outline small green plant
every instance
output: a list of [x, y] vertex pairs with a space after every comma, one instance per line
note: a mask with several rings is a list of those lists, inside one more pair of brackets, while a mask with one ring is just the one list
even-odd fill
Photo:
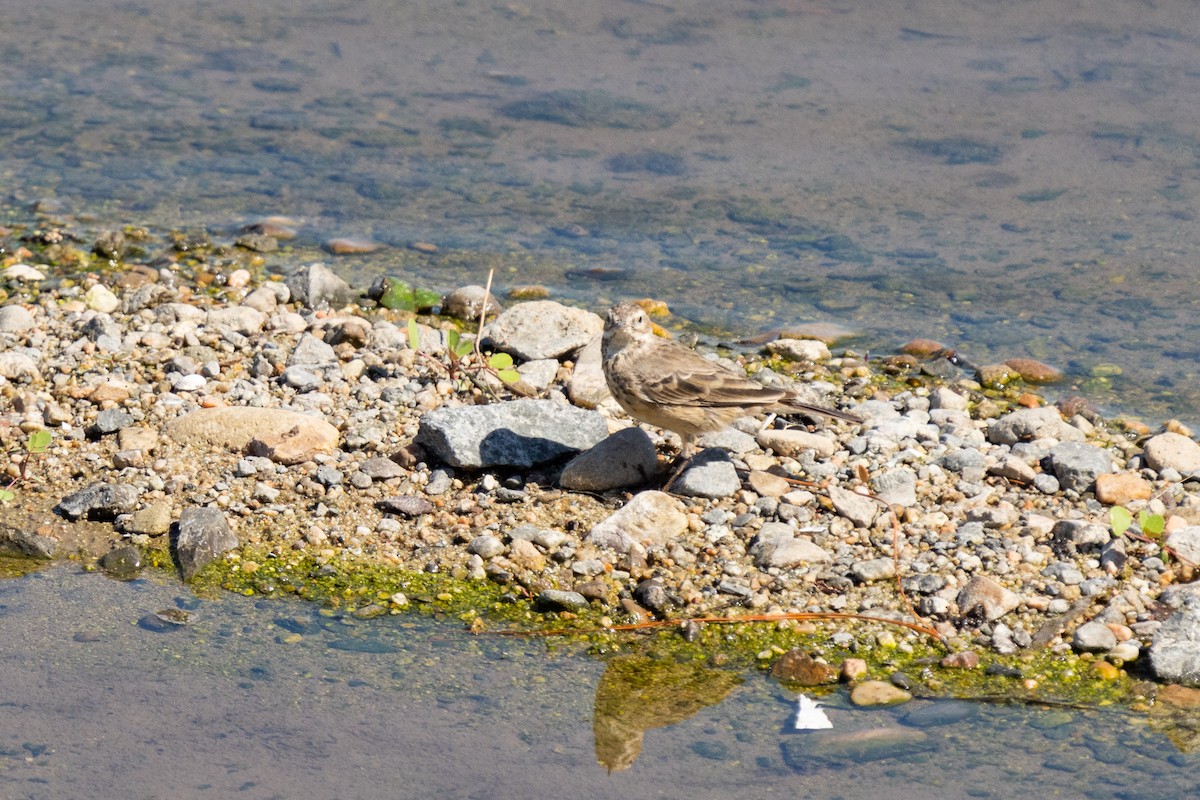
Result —
[[[1138, 528], [1142, 535], [1151, 539], [1161, 538], [1166, 522], [1162, 514], [1153, 513], [1146, 509], [1142, 509], [1136, 519]], [[1134, 518], [1131, 511], [1122, 506], [1113, 506], [1110, 510], [1110, 522], [1114, 536], [1120, 536], [1126, 533], [1133, 524]]]
[[29, 466], [37, 456], [45, 452], [51, 443], [53, 435], [49, 429], [40, 429], [29, 434], [24, 443], [24, 453], [21, 458], [18, 477], [14, 479], [5, 487], [0, 487], [0, 503], [6, 504], [14, 500], [16, 496], [13, 487], [27, 478]]
[[[452, 380], [458, 380], [465, 375], [470, 376], [473, 371], [483, 370], [491, 372], [506, 384], [513, 385], [520, 381], [520, 375], [513, 366], [513, 359], [508, 353], [493, 353], [483, 360], [478, 348], [478, 340], [465, 339], [459, 331], [451, 329], [446, 332], [446, 363], [440, 362], [425, 354], [420, 347], [420, 333], [415, 319], [410, 319], [408, 325], [408, 335], [410, 347], [428, 358], [433, 363], [443, 366]], [[482, 359], [473, 363], [469, 363], [473, 354]]]

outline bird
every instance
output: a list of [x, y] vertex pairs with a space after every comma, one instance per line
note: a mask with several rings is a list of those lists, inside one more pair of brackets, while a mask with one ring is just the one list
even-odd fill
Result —
[[608, 389], [624, 411], [636, 420], [674, 432], [682, 439], [680, 467], [667, 483], [668, 488], [690, 460], [696, 438], [703, 433], [722, 429], [741, 417], [762, 412], [815, 414], [855, 423], [863, 422], [862, 418], [848, 412], [802, 402], [791, 390], [766, 386], [710, 360], [690, 349], [656, 334], [645, 310], [635, 303], [620, 303], [609, 309], [603, 330], [601, 346], [603, 371]]

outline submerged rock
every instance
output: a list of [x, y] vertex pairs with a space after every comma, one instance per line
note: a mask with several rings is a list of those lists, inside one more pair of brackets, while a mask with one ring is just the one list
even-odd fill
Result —
[[205, 566], [225, 553], [238, 547], [240, 542], [231, 529], [224, 515], [219, 509], [210, 507], [196, 508], [183, 509], [178, 525], [178, 532], [174, 542], [175, 552], [185, 581], [189, 581]]

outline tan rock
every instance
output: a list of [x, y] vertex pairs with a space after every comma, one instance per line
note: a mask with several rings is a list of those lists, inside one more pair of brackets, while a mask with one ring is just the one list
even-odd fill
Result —
[[850, 699], [853, 704], [860, 706], [883, 706], [896, 705], [910, 701], [913, 697], [910, 693], [890, 683], [876, 680], [870, 680], [859, 684], [852, 689]]
[[761, 496], [765, 496], [778, 498], [790, 491], [790, 484], [785, 478], [762, 470], [752, 470], [748, 476], [748, 482], [752, 490]]
[[831, 457], [837, 450], [837, 443], [830, 437], [797, 429], [767, 429], [759, 432], [756, 438], [760, 447], [774, 451], [777, 455], [793, 457], [811, 449], [820, 457]]
[[1135, 473], [1129, 472], [1098, 474], [1095, 483], [1095, 492], [1098, 500], [1107, 505], [1124, 505], [1134, 500], [1148, 500], [1153, 492], [1151, 483]]
[[1178, 433], [1166, 432], [1153, 437], [1145, 443], [1143, 452], [1147, 465], [1157, 471], [1168, 468], [1173, 468], [1182, 473], [1186, 474], [1200, 469], [1200, 445], [1191, 439]]
[[[275, 453], [267, 456], [280, 463], [298, 463], [320, 452], [331, 452], [337, 447], [339, 436], [338, 429], [320, 417], [288, 410], [233, 406], [196, 410], [169, 425], [165, 434], [181, 444], [243, 451], [257, 438], [262, 454]], [[300, 461], [282, 460], [298, 457]]]

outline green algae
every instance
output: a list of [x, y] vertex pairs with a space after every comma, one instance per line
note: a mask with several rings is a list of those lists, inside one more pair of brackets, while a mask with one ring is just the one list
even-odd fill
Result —
[[[593, 606], [578, 612], [540, 613], [534, 610], [534, 599], [516, 588], [439, 573], [414, 572], [358, 559], [319, 561], [306, 554], [292, 554], [279, 558], [246, 547], [236, 555], [209, 565], [192, 581], [192, 589], [202, 596], [227, 591], [246, 596], [296, 596], [367, 623], [375, 617], [416, 614], [459, 620], [469, 631], [482, 635], [544, 637], [548, 648], [583, 649], [601, 658], [648, 658], [660, 662], [668, 673], [714, 669], [734, 675], [750, 670], [768, 670], [778, 657], [795, 647], [835, 665], [850, 657], [867, 661], [867, 678], [887, 679], [899, 671], [913, 677], [913, 695], [1087, 708], [1144, 701], [1146, 685], [1121, 670], [1113, 680], [1092, 669], [1092, 657], [1044, 651], [1007, 656], [985, 652], [977, 669], [941, 667], [940, 661], [951, 649], [964, 649], [964, 641], [945, 643], [913, 631], [904, 631], [877, 622], [840, 619], [796, 625], [789, 621], [674, 624], [639, 631], [642, 635], [612, 627], [625, 623], [610, 609]], [[707, 677], [709, 687], [731, 679]], [[163, 565], [160, 557], [147, 556], [147, 563]]]

